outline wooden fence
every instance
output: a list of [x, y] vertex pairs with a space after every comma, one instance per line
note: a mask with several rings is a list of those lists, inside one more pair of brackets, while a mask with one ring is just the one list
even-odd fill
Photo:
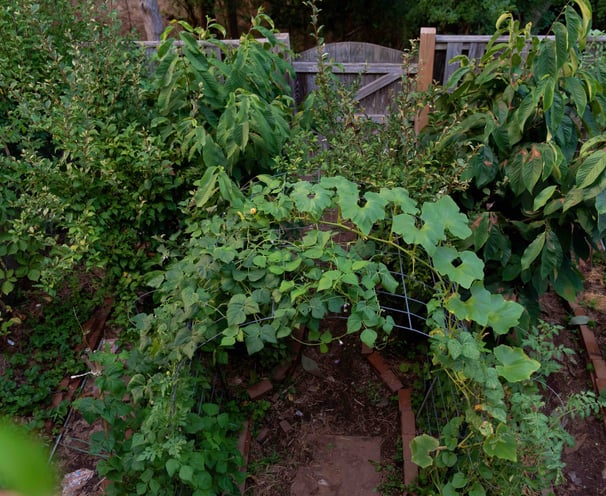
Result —
[[[449, 62], [458, 55], [465, 55], [471, 58], [480, 58], [484, 53], [491, 36], [471, 35], [438, 35], [435, 28], [422, 28], [420, 34], [418, 62], [404, 67], [404, 52], [373, 44], [357, 42], [345, 42], [328, 44], [323, 47], [323, 60], [330, 63], [333, 71], [344, 84], [356, 84], [357, 90], [355, 98], [359, 101], [367, 116], [378, 121], [383, 121], [395, 94], [400, 89], [404, 77], [416, 76], [417, 88], [422, 91], [428, 89], [432, 83], [445, 84], [450, 76], [457, 68], [457, 64]], [[296, 77], [292, 83], [293, 93], [296, 103], [300, 104], [308, 93], [315, 88], [315, 78], [318, 73], [318, 57], [322, 55], [314, 48], [296, 55], [293, 61]], [[417, 131], [426, 124], [428, 115], [426, 108], [419, 115], [415, 124]], [[287, 33], [276, 35], [280, 43], [285, 49], [290, 49], [290, 39]], [[158, 46], [159, 42], [138, 42], [152, 51]], [[201, 42], [221, 58], [221, 52], [215, 45]], [[606, 36], [590, 38], [590, 42], [602, 44], [606, 43]], [[235, 47], [239, 44], [239, 40], [223, 40], [226, 45]], [[504, 37], [498, 41], [506, 41], [508, 37]]]

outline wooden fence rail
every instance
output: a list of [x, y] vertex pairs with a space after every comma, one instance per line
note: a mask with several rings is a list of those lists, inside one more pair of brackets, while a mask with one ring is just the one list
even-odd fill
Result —
[[[432, 83], [445, 84], [459, 64], [450, 61], [457, 56], [465, 55], [473, 59], [481, 58], [492, 36], [474, 35], [438, 35], [435, 28], [421, 27], [418, 63], [404, 66], [404, 52], [374, 44], [357, 42], [344, 42], [328, 44], [323, 47], [323, 60], [330, 63], [332, 71], [345, 84], [356, 84], [357, 89], [355, 99], [359, 101], [367, 116], [378, 121], [384, 120], [395, 95], [401, 88], [403, 78], [416, 76], [417, 90], [426, 91]], [[315, 47], [296, 55], [292, 63], [296, 74], [295, 79], [292, 83], [293, 95], [298, 106], [315, 87], [315, 80], [319, 70], [318, 61], [320, 54]], [[276, 34], [280, 47], [290, 52], [290, 40], [288, 32]], [[419, 113], [415, 125], [417, 132], [427, 123], [429, 110], [425, 109]], [[215, 44], [200, 42], [217, 56], [222, 57], [221, 51]], [[137, 42], [150, 50], [157, 48], [160, 42], [155, 41]], [[589, 43], [606, 44], [606, 36], [589, 38]], [[224, 44], [230, 47], [237, 47], [240, 40], [223, 40]], [[504, 43], [509, 38], [503, 37], [497, 40]], [[180, 42], [176, 40], [175, 45], [179, 46]]]

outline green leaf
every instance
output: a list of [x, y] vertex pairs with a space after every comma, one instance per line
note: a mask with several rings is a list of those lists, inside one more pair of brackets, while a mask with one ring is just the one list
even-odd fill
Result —
[[568, 94], [570, 98], [575, 106], [578, 116], [581, 117], [584, 115], [587, 104], [587, 95], [582, 81], [575, 77], [568, 77], [563, 79], [563, 87]]
[[483, 448], [486, 454], [490, 456], [515, 462], [517, 461], [517, 444], [515, 436], [505, 424], [499, 424], [494, 434], [488, 437], [483, 444]]
[[177, 471], [181, 465], [179, 461], [173, 458], [171, 458], [166, 461], [165, 467], [168, 475], [172, 478]]
[[1, 288], [0, 289], [3, 294], [7, 295], [11, 293], [14, 289], [14, 285], [11, 281], [7, 280], [5, 280], [2, 284]]
[[468, 481], [467, 477], [461, 472], [460, 472], [455, 473], [455, 474], [450, 482], [454, 488], [459, 489], [461, 489], [467, 485]]
[[578, 170], [576, 176], [576, 186], [580, 189], [586, 188], [595, 182], [595, 181], [602, 173], [606, 168], [606, 150], [597, 150], [591, 154], [583, 161]]
[[422, 208], [421, 218], [427, 223], [434, 223], [443, 227], [444, 230], [448, 230], [452, 235], [459, 239], [463, 240], [472, 234], [469, 225], [469, 221], [466, 215], [461, 213], [458, 206], [450, 196], [443, 196], [436, 201], [425, 203]]
[[432, 256], [435, 268], [439, 273], [448, 277], [451, 281], [459, 284], [465, 288], [470, 288], [472, 283], [477, 280], [482, 280], [484, 275], [484, 263], [478, 258], [476, 254], [470, 251], [459, 252], [454, 248], [447, 246], [438, 246]]
[[544, 246], [547, 233], [543, 232], [525, 249], [521, 259], [521, 266], [522, 270], [528, 269], [532, 263], [539, 255]]
[[339, 196], [337, 203], [341, 209], [343, 218], [351, 220], [354, 224], [365, 236], [369, 234], [376, 221], [385, 219], [385, 207], [388, 202], [382, 195], [374, 192], [367, 192], [364, 196], [365, 204], [362, 206], [359, 205], [357, 196]]
[[521, 174], [522, 182], [528, 192], [532, 192], [534, 187], [542, 175], [544, 166], [543, 156], [540, 149], [533, 144], [529, 150], [523, 150], [520, 152], [523, 156]]
[[193, 199], [196, 207], [201, 208], [205, 207], [210, 198], [218, 191], [217, 179], [220, 171], [220, 167], [208, 167], [202, 178], [194, 183], [198, 188], [195, 193]]
[[472, 486], [469, 491], [469, 496], [486, 496], [486, 491], [482, 485], [478, 482], [475, 482]]
[[409, 193], [406, 189], [399, 187], [392, 188], [381, 188], [380, 194], [383, 198], [397, 207], [402, 212], [415, 215], [418, 211], [416, 207], [416, 202], [410, 198]]
[[236, 326], [245, 322], [247, 318], [247, 315], [258, 313], [259, 309], [258, 304], [253, 299], [241, 294], [233, 295], [229, 302], [226, 314], [229, 327]]
[[412, 455], [411, 459], [414, 463], [422, 468], [427, 468], [433, 464], [433, 458], [429, 455], [439, 447], [439, 440], [426, 434], [423, 434], [412, 439], [410, 443], [410, 447]]
[[321, 291], [330, 289], [334, 287], [336, 282], [338, 281], [342, 274], [340, 270], [331, 270], [323, 273], [321, 278], [319, 282], [318, 281], [317, 291]]
[[495, 367], [499, 375], [503, 377], [510, 382], [517, 382], [529, 379], [532, 374], [540, 368], [540, 364], [537, 360], [532, 359], [520, 348], [513, 348], [506, 345], [500, 345], [493, 350], [495, 357], [500, 364]]
[[546, 204], [548, 200], [552, 197], [554, 192], [555, 192], [557, 188], [556, 184], [545, 188], [534, 198], [533, 205], [533, 210], [536, 211], [538, 210]]
[[25, 430], [10, 423], [5, 419], [0, 419], [0, 477], [3, 489], [10, 489], [16, 491], [24, 496], [48, 496], [56, 494], [54, 476], [51, 466], [48, 462], [49, 456], [42, 444], [35, 441]]
[[376, 342], [377, 336], [377, 332], [372, 329], [364, 329], [360, 334], [360, 338], [362, 342], [370, 348], [374, 348]]
[[583, 315], [579, 315], [574, 317], [569, 320], [568, 324], [571, 325], [587, 325], [590, 321], [591, 319], [587, 316]]
[[541, 261], [540, 272], [541, 278], [546, 279], [551, 276], [555, 278], [563, 260], [563, 250], [561, 246], [560, 241], [557, 235], [553, 230], [548, 230], [546, 236], [545, 246], [541, 253]]
[[397, 289], [399, 284], [397, 280], [393, 276], [389, 270], [385, 265], [381, 264], [379, 266], [379, 272], [381, 280], [381, 285], [386, 291], [390, 293], [394, 293]]
[[482, 326], [491, 326], [496, 335], [501, 335], [507, 332], [513, 327], [518, 324], [524, 308], [516, 302], [505, 300], [502, 295], [496, 294], [492, 294], [487, 290], [477, 281], [471, 288], [471, 295], [467, 300], [463, 301], [459, 295], [454, 295], [446, 300], [445, 305], [446, 309], [452, 313], [460, 320], [472, 320]]
[[192, 467], [188, 465], [182, 465], [179, 471], [179, 476], [182, 481], [187, 482], [192, 482], [193, 480], [194, 471]]
[[310, 213], [315, 219], [320, 218], [325, 209], [332, 205], [332, 193], [320, 184], [312, 184], [308, 182], [301, 181], [294, 185], [291, 197], [295, 202], [296, 207], [303, 213]]
[[606, 190], [596, 196], [595, 201], [595, 205], [598, 216], [597, 224], [598, 232], [598, 237], [603, 238], [606, 231]]

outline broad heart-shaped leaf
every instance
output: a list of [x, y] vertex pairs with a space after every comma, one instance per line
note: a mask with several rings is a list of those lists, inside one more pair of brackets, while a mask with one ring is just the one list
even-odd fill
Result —
[[579, 189], [586, 188], [595, 182], [595, 181], [603, 172], [606, 168], [606, 150], [597, 150], [588, 156], [579, 167], [576, 176], [576, 184]]
[[311, 214], [313, 218], [318, 218], [323, 214], [324, 210], [332, 205], [332, 192], [326, 189], [319, 184], [312, 184], [308, 182], [302, 181], [294, 184], [291, 197], [294, 201], [297, 208], [300, 212]]
[[465, 239], [471, 235], [468, 218], [460, 212], [455, 202], [447, 195], [434, 202], [427, 202], [423, 204], [420, 217], [422, 224], [420, 228], [417, 227], [417, 219], [408, 213], [404, 213], [394, 216], [392, 227], [393, 233], [401, 235], [405, 243], [421, 245], [429, 255], [433, 254], [439, 242], [446, 239], [446, 230], [459, 239]]
[[404, 213], [415, 214], [418, 212], [415, 201], [409, 197], [409, 193], [406, 189], [399, 187], [393, 188], [381, 188], [380, 194], [383, 198], [397, 207]]
[[428, 254], [432, 254], [441, 236], [443, 237], [443, 229], [440, 229], [440, 226], [433, 226], [425, 224], [420, 227], [422, 228], [417, 228], [416, 223], [416, 217], [407, 213], [402, 213], [394, 216], [392, 224], [392, 231], [396, 234], [401, 235], [403, 240], [409, 244], [422, 246]]
[[493, 350], [495, 357], [500, 364], [495, 367], [499, 375], [503, 377], [510, 382], [518, 382], [529, 379], [532, 374], [540, 368], [540, 364], [537, 360], [532, 359], [520, 348], [515, 348], [505, 345], [500, 345]]
[[465, 301], [461, 300], [460, 295], [457, 294], [447, 299], [445, 305], [447, 310], [452, 313], [460, 320], [471, 320], [483, 326], [491, 326], [495, 334], [500, 335], [507, 333], [511, 328], [518, 324], [524, 308], [516, 302], [505, 300], [502, 295], [496, 294], [492, 294], [487, 290], [478, 281], [471, 286], [471, 296]]
[[487, 437], [483, 444], [483, 448], [486, 454], [490, 456], [515, 462], [517, 461], [517, 444], [515, 436], [505, 424], [499, 424], [494, 434]]
[[[474, 281], [483, 279], [484, 273], [484, 263], [479, 259], [475, 253], [468, 251], [459, 252], [451, 246], [438, 246], [432, 256], [435, 268], [439, 273], [448, 277], [451, 281], [459, 284], [465, 288], [469, 288]], [[452, 262], [459, 261], [456, 265]]]
[[241, 324], [245, 322], [248, 315], [259, 312], [258, 304], [251, 298], [243, 294], [236, 294], [230, 299], [226, 313], [228, 325], [228, 327]]
[[423, 204], [422, 209], [421, 218], [425, 224], [434, 224], [437, 226], [441, 226], [442, 230], [448, 230], [454, 236], [459, 239], [465, 239], [472, 234], [469, 225], [469, 221], [466, 215], [461, 213], [458, 206], [450, 196], [444, 196], [433, 202], [427, 202]]
[[351, 220], [354, 224], [365, 236], [369, 234], [375, 222], [385, 218], [385, 207], [388, 202], [382, 195], [374, 192], [368, 192], [364, 194], [365, 205], [361, 206], [359, 204], [357, 195], [353, 196], [346, 196], [339, 195], [337, 203], [341, 210], [342, 215], [344, 219]]
[[364, 329], [360, 334], [360, 340], [371, 349], [374, 348], [376, 342], [377, 336], [378, 338], [377, 332], [372, 329]]
[[439, 440], [426, 434], [423, 434], [412, 439], [410, 443], [411, 455], [412, 453], [411, 459], [414, 463], [422, 468], [430, 467], [433, 463], [433, 459], [430, 454], [436, 450], [439, 446]]

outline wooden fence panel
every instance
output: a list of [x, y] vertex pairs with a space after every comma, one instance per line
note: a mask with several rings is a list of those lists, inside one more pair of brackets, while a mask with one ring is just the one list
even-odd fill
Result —
[[[403, 67], [403, 52], [397, 50], [368, 43], [354, 42], [343, 42], [324, 45], [324, 51], [326, 61], [331, 63], [333, 71], [345, 85], [357, 85], [356, 100], [360, 101], [366, 115], [378, 121], [383, 121], [396, 92], [400, 91], [402, 78], [410, 74], [416, 73], [416, 65]], [[305, 96], [315, 88], [315, 80], [318, 73], [318, 61], [319, 53], [317, 49], [313, 48], [299, 54], [293, 64], [297, 75], [295, 85], [295, 99], [298, 104], [302, 102]]]

